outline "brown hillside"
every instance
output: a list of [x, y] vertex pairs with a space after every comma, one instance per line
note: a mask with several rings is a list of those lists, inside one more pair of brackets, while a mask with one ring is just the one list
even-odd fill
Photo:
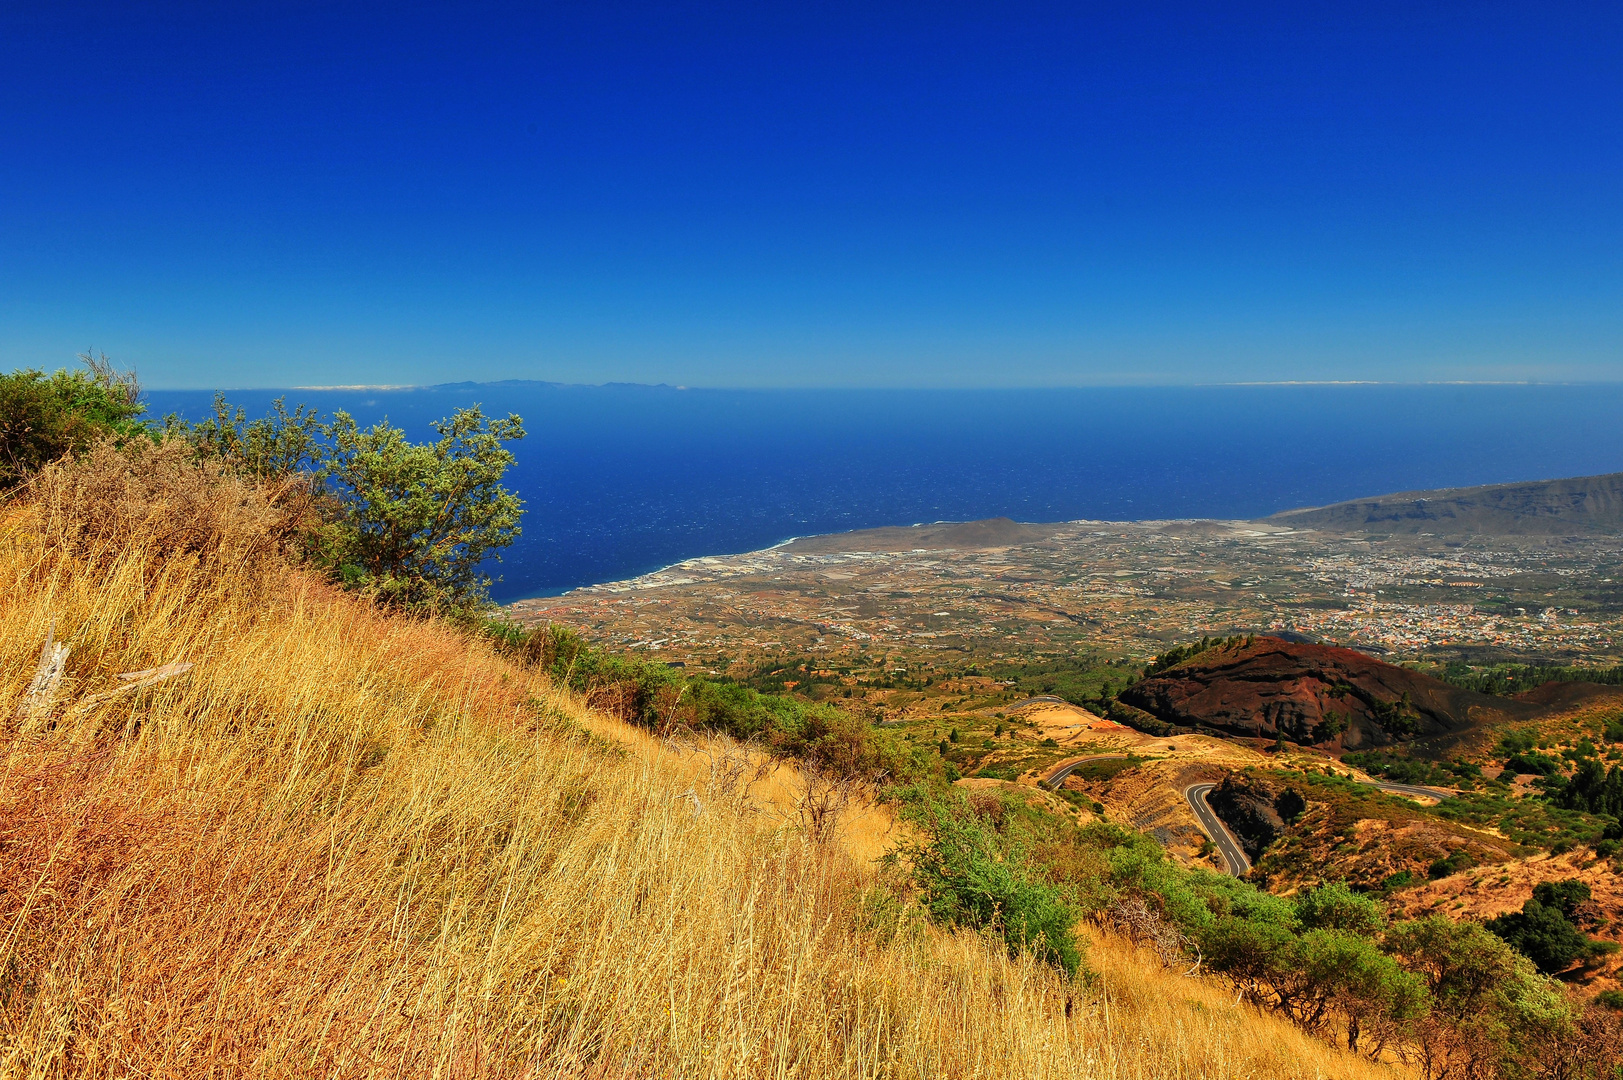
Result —
[[1295, 643], [1264, 637], [1250, 644], [1210, 650], [1122, 691], [1121, 701], [1172, 724], [1215, 728], [1234, 735], [1271, 738], [1281, 733], [1291, 741], [1335, 750], [1368, 748], [1407, 739], [1453, 734], [1489, 723], [1533, 719], [1548, 711], [1542, 704], [1494, 697], [1457, 688], [1416, 672], [1385, 663], [1352, 649]]
[[1573, 709], [1606, 702], [1623, 702], [1623, 686], [1598, 684], [1592, 682], [1575, 681], [1571, 682], [1549, 682], [1528, 691], [1515, 695], [1515, 700], [1562, 710]]

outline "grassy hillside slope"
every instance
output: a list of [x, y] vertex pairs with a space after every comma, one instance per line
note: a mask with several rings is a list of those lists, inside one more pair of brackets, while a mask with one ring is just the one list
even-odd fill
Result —
[[[0, 1044], [0, 1076], [1029, 1077], [1380, 1077], [1392, 1071], [1331, 1050], [1278, 1018], [1239, 1006], [1215, 983], [1181, 977], [1117, 940], [1101, 939], [1091, 953], [1100, 980], [1084, 986], [973, 935], [949, 935], [863, 901], [876, 872], [837, 843], [819, 842], [744, 786], [713, 782], [701, 762], [607, 721], [448, 626], [390, 616], [285, 566], [273, 549], [275, 514], [260, 491], [155, 454], [127, 473], [105, 457], [75, 473], [47, 475], [29, 499], [0, 508]], [[24, 696], [51, 628], [71, 649], [50, 709], [30, 708]], [[196, 665], [186, 673], [135, 689], [115, 676], [182, 661]]]

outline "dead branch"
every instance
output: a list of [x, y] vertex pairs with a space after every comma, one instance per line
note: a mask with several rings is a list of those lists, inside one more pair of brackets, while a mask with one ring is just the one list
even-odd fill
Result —
[[65, 673], [65, 664], [70, 648], [67, 644], [55, 642], [54, 635], [57, 620], [53, 617], [36, 671], [16, 712], [18, 720], [25, 725], [29, 725], [48, 716]]
[[123, 680], [134, 680], [125, 685], [80, 699], [73, 707], [77, 712], [100, 702], [119, 695], [151, 685], [191, 670], [195, 666], [190, 662], [179, 662], [151, 669], [118, 674], [116, 678]]
[[[1134, 892], [1120, 897], [1102, 913], [1099, 922], [1125, 935], [1138, 944], [1148, 946], [1166, 967], [1187, 962], [1195, 943], [1182, 930], [1147, 903], [1142, 895]], [[1192, 974], [1199, 968], [1201, 960], [1195, 948], [1195, 964], [1184, 974]]]
[[851, 778], [840, 776], [806, 762], [801, 768], [801, 797], [797, 804], [797, 811], [803, 826], [814, 841], [821, 843], [831, 840], [837, 831], [840, 817], [855, 795], [855, 784]]
[[705, 756], [709, 767], [708, 789], [711, 799], [729, 799], [741, 793], [770, 774], [774, 765], [771, 758], [759, 752], [759, 748], [749, 743], [742, 743], [725, 734], [719, 734], [711, 738], [708, 746], [695, 748], [697, 752]]

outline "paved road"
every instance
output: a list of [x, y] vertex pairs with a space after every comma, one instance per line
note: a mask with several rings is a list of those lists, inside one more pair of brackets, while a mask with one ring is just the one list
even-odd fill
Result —
[[1446, 789], [1415, 785], [1409, 785], [1393, 783], [1376, 782], [1373, 786], [1390, 793], [1412, 798], [1431, 798], [1443, 800], [1453, 797], [1457, 793]]
[[1089, 762], [1103, 760], [1122, 760], [1127, 759], [1129, 755], [1121, 753], [1110, 753], [1081, 757], [1063, 764], [1042, 781], [1045, 786], [1057, 791], [1064, 780], [1078, 767]]
[[1184, 795], [1202, 829], [1217, 847], [1230, 874], [1238, 878], [1250, 870], [1251, 865], [1238, 839], [1221, 820], [1207, 801], [1207, 796], [1216, 785], [1211, 783], [1191, 785], [1184, 790]]
[[1040, 695], [1020, 700], [1004, 706], [1005, 710], [1017, 709], [1028, 705], [1048, 703], [1067, 705], [1072, 704], [1065, 699], [1056, 695]]

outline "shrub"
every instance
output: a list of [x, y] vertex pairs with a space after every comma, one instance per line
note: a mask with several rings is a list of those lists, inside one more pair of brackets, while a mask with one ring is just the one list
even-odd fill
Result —
[[1480, 924], [1432, 916], [1391, 926], [1384, 937], [1382, 949], [1424, 980], [1433, 1006], [1415, 1041], [1425, 1073], [1435, 1076], [1470, 1075], [1535, 1075], [1531, 1067], [1548, 1057], [1548, 1048], [1569, 1032], [1574, 1014], [1557, 984], [1539, 974], [1531, 963]]
[[1534, 896], [1525, 902], [1520, 912], [1509, 912], [1485, 924], [1487, 929], [1533, 961], [1538, 970], [1547, 974], [1564, 970], [1575, 961], [1599, 955], [1605, 947], [1589, 939], [1570, 921], [1576, 907], [1590, 898], [1590, 891], [1587, 885], [1574, 879], [1566, 881], [1542, 883], [1534, 888]]
[[232, 410], [222, 394], [216, 393], [213, 417], [188, 425], [172, 414], [164, 419], [164, 433], [187, 439], [200, 458], [218, 460], [237, 473], [260, 479], [282, 478], [303, 472], [313, 474], [320, 469], [324, 455], [327, 430], [313, 410], [301, 404], [289, 412], [282, 397], [275, 400], [269, 415], [249, 422], [242, 407]]
[[1388, 1041], [1430, 1010], [1424, 981], [1381, 952], [1373, 939], [1340, 929], [1316, 929], [1304, 934], [1290, 951], [1291, 970], [1282, 981], [1288, 987], [1294, 974], [1300, 983], [1287, 1007], [1305, 1027], [1320, 1031], [1332, 1016], [1339, 1019], [1346, 1034], [1347, 1049], [1357, 1052], [1366, 1031], [1375, 1038], [1372, 1055], [1377, 1057]]
[[940, 924], [989, 931], [1002, 937], [1011, 955], [1027, 951], [1074, 977], [1082, 967], [1082, 956], [1072, 929], [1080, 913], [1064, 899], [1059, 888], [1040, 879], [1021, 848], [1006, 843], [962, 797], [914, 789], [903, 794], [903, 817], [916, 827], [924, 840], [903, 843], [891, 858], [905, 865], [930, 917]]
[[810, 703], [787, 695], [766, 694], [745, 686], [681, 674], [667, 666], [631, 657], [617, 657], [592, 647], [574, 631], [556, 624], [528, 629], [506, 620], [489, 620], [483, 630], [500, 650], [522, 663], [545, 670], [555, 683], [582, 693], [592, 705], [627, 722], [662, 733], [682, 728], [723, 732], [739, 740], [755, 742], [774, 754], [806, 760], [842, 777], [910, 782], [930, 772], [919, 753], [862, 719], [831, 704]]
[[133, 373], [117, 372], [104, 356], [80, 355], [85, 371], [60, 370], [49, 376], [38, 370], [26, 369], [0, 376], [0, 491], [12, 488], [49, 463], [71, 453], [82, 453], [101, 440], [125, 438], [147, 430], [137, 418], [145, 410], [139, 402], [139, 387]]
[[1333, 882], [1303, 893], [1296, 898], [1296, 913], [1303, 926], [1310, 929], [1329, 929], [1344, 930], [1369, 935], [1379, 932], [1386, 925], [1386, 913], [1382, 904], [1372, 898], [1355, 893], [1343, 882]]
[[1446, 877], [1477, 865], [1477, 861], [1468, 851], [1460, 849], [1434, 861], [1428, 868], [1427, 873], [1428, 877], [1435, 880]]
[[95, 445], [83, 459], [55, 462], [42, 469], [34, 484], [43, 534], [50, 546], [95, 563], [109, 562], [134, 545], [160, 560], [184, 556], [239, 565], [267, 556], [281, 556], [292, 542], [298, 525], [276, 501], [273, 492], [227, 473], [216, 463], [194, 461], [186, 445], [174, 439], [156, 443], [141, 439], [120, 448], [107, 441]]
[[490, 578], [481, 571], [484, 560], [519, 537], [522, 502], [499, 483], [514, 457], [502, 444], [525, 436], [520, 418], [486, 419], [476, 405], [435, 424], [439, 439], [423, 446], [407, 442], [401, 430], [384, 423], [362, 431], [348, 413], [340, 412], [325, 430], [330, 442], [320, 474], [336, 503], [334, 518], [320, 529], [314, 547], [347, 586], [368, 590], [387, 602], [411, 608], [463, 614], [486, 605]]

